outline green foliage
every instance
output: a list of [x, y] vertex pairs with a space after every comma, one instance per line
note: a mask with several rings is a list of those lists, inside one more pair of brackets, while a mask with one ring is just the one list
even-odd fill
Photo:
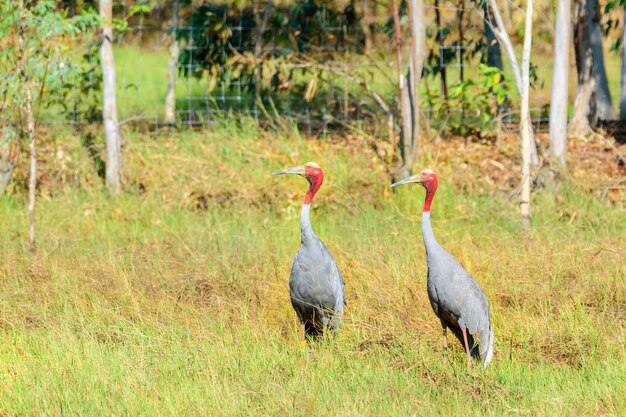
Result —
[[71, 68], [68, 76], [64, 77], [54, 92], [49, 90], [51, 96], [60, 97], [54, 103], [56, 107], [51, 111], [63, 113], [68, 119], [76, 119], [91, 123], [99, 122], [102, 118], [102, 71], [100, 57], [100, 44], [94, 39], [85, 46], [80, 54], [76, 54], [68, 64]]
[[[606, 2], [604, 8], [602, 18], [603, 33], [604, 37], [610, 36], [611, 32], [615, 31], [619, 26], [623, 27], [624, 22], [622, 22], [622, 19], [613, 19], [611, 13], [613, 10], [626, 7], [626, 0], [610, 0]], [[612, 52], [618, 52], [620, 49], [622, 41], [622, 37], [618, 36], [614, 42], [610, 46], [609, 50]], [[622, 16], [623, 19], [623, 13]]]
[[129, 19], [136, 15], [142, 15], [150, 12], [151, 7], [147, 4], [136, 4], [130, 6], [127, 15], [121, 18], [113, 17], [111, 24], [112, 28], [120, 35], [122, 35], [132, 29], [128, 27], [129, 23]]
[[[34, 2], [24, 8], [23, 24], [25, 36], [23, 53], [28, 83], [25, 84], [18, 68], [18, 29], [20, 24], [18, 2], [14, 0], [0, 2], [0, 15], [4, 16], [0, 21], [0, 38], [3, 46], [0, 50], [0, 68], [4, 68], [0, 78], [0, 100], [7, 100], [10, 115], [17, 115], [24, 102], [26, 89], [30, 90], [35, 106], [35, 118], [39, 109], [50, 104], [46, 99], [55, 100], [68, 93], [73, 80], [83, 67], [75, 61], [76, 42], [80, 40], [89, 40], [92, 36], [91, 30], [98, 25], [99, 18], [95, 11], [91, 8], [74, 17], [68, 17], [66, 12], [58, 9], [56, 0], [45, 0]], [[9, 126], [20, 125], [16, 118]]]
[[[310, 76], [314, 71], [305, 68], [295, 69], [295, 64], [324, 62], [332, 60], [334, 52], [362, 48], [363, 40], [356, 35], [358, 23], [354, 9], [349, 5], [341, 9], [321, 7], [321, 1], [308, 1], [287, 6], [274, 6], [265, 17], [265, 10], [248, 7], [205, 3], [182, 12], [188, 14], [185, 25], [177, 30], [177, 39], [187, 45], [193, 45], [193, 48], [182, 48], [179, 57], [179, 64], [182, 74], [188, 77], [209, 77], [209, 94], [219, 84], [228, 89], [233, 81], [245, 91], [252, 92], [259, 88], [264, 91], [276, 92], [301, 88], [305, 81], [297, 81], [297, 72], [307, 72]], [[255, 55], [255, 47], [258, 39], [265, 45], [259, 56]], [[346, 33], [342, 30], [329, 32], [328, 27], [348, 28]], [[258, 67], [262, 67], [260, 80], [256, 79]], [[265, 19], [264, 33], [259, 34]], [[258, 80], [262, 85], [256, 86]]]
[[[480, 71], [479, 75], [448, 87], [448, 98], [442, 98], [439, 92], [429, 92], [426, 99], [432, 109], [431, 120], [434, 125], [447, 133], [465, 136], [493, 130], [493, 125], [500, 109], [510, 106], [510, 91], [503, 73], [497, 68], [488, 66], [484, 64], [479, 64]], [[438, 127], [437, 122], [442, 123]]]

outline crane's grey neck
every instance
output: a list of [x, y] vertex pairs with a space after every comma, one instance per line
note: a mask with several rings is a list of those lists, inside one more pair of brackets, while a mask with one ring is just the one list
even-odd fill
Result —
[[302, 206], [300, 223], [301, 231], [301, 244], [308, 244], [315, 235], [312, 229], [310, 221], [310, 204], [305, 204]]
[[435, 237], [432, 229], [431, 222], [430, 211], [422, 212], [422, 225], [421, 223], [423, 238], [427, 254], [431, 254], [438, 250], [439, 246], [440, 247]]

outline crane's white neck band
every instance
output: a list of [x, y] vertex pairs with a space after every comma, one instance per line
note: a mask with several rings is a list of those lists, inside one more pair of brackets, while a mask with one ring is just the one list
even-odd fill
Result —
[[310, 205], [305, 203], [302, 207], [301, 213], [300, 224], [302, 237], [302, 241], [305, 242], [313, 233], [310, 221]]

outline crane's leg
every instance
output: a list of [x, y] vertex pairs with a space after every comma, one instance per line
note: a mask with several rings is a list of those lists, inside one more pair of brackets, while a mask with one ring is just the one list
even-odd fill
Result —
[[472, 366], [472, 360], [468, 344], [467, 333], [467, 332], [466, 328], [463, 328], [462, 331], [464, 342], [466, 353], [467, 354], [468, 366]]
[[448, 363], [448, 354], [447, 335], [447, 328], [444, 324], [443, 329], [443, 353], [444, 357], [443, 361], [445, 365], [446, 364]]

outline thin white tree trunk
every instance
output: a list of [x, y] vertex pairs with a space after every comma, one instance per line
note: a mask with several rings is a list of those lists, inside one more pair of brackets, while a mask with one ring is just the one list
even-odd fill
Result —
[[411, 61], [412, 67], [410, 71], [412, 92], [411, 96], [412, 100], [412, 145], [411, 166], [417, 157], [419, 139], [420, 101], [419, 88], [423, 67], [424, 57], [426, 49], [426, 29], [424, 5], [423, 0], [410, 0], [409, 5], [412, 39]]
[[523, 222], [526, 227], [530, 226], [531, 212], [531, 154], [529, 100], [529, 76], [530, 56], [532, 40], [532, 28], [533, 0], [527, 0], [524, 37], [522, 57], [522, 79], [521, 102], [521, 119], [520, 124], [522, 139], [521, 153], [522, 158], [521, 177], [521, 187], [522, 193], [521, 197], [520, 212]]
[[411, 175], [410, 171], [413, 164], [413, 152], [412, 139], [413, 125], [412, 102], [411, 69], [409, 69], [409, 73], [405, 76], [403, 75], [402, 89], [400, 93], [400, 97], [402, 110], [401, 115], [402, 119], [402, 127], [403, 155], [402, 168], [399, 172], [402, 178], [405, 178]]
[[173, 10], [172, 25], [173, 28], [171, 36], [172, 39], [169, 50], [168, 77], [166, 98], [165, 101], [165, 122], [172, 123], [176, 122], [176, 103], [175, 86], [178, 60], [179, 56], [179, 45], [176, 37], [176, 33], [178, 21], [178, 1], [174, 0]]
[[[521, 99], [523, 86], [522, 77], [514, 49], [497, 5], [496, 0], [489, 0], [494, 19], [496, 23], [496, 27], [493, 27], [493, 31], [501, 44], [503, 45], [513, 71], [518, 93]], [[526, 122], [530, 124], [529, 128], [531, 147], [531, 161], [533, 166], [538, 166], [538, 155], [533, 133], [530, 116], [528, 117]], [[484, 16], [485, 20], [488, 16]]]
[[174, 123], [176, 120], [176, 103], [175, 86], [179, 48], [177, 40], [173, 39], [169, 49], [170, 54], [169, 58], [167, 90], [165, 104], [165, 121], [169, 123]]
[[522, 78], [520, 70], [513, 46], [511, 42], [497, 4], [496, 0], [489, 0], [491, 8], [496, 25], [492, 30], [500, 42], [502, 44], [509, 59], [510, 64], [512, 68], [518, 92], [521, 96], [522, 84]]
[[26, 96], [25, 113], [27, 120], [28, 133], [29, 139], [30, 161], [29, 184], [29, 206], [28, 210], [29, 216], [29, 249], [31, 253], [36, 253], [35, 228], [35, 221], [36, 187], [37, 183], [36, 176], [37, 169], [35, 124], [32, 109], [32, 95], [29, 87], [27, 85], [26, 90]]
[[103, 120], [105, 129], [107, 154], [106, 167], [106, 185], [111, 195], [115, 195], [121, 193], [121, 169], [122, 165], [121, 142], [117, 112], [116, 97], [116, 80], [115, 65], [113, 51], [113, 37], [111, 24], [112, 20], [112, 0], [100, 0], [100, 13], [103, 19], [101, 54], [101, 62], [103, 74]]
[[624, 26], [622, 29], [622, 70], [620, 95], [619, 104], [619, 118], [622, 120], [626, 120], [626, 6], [624, 6], [624, 19], [622, 22]]
[[553, 81], [550, 108], [550, 153], [553, 161], [563, 168], [566, 164], [567, 138], [567, 115], [568, 93], [569, 55], [571, 24], [570, 12], [571, 4], [570, 0], [558, 0], [557, 11], [555, 26], [553, 71]]
[[32, 109], [32, 94], [30, 88], [29, 78], [26, 70], [24, 54], [25, 43], [24, 12], [24, 0], [19, 0], [18, 6], [19, 10], [19, 29], [18, 42], [19, 68], [25, 92], [24, 112], [27, 124], [27, 132], [29, 140], [30, 158], [29, 189], [29, 204], [28, 208], [29, 230], [29, 252], [36, 253], [35, 230], [35, 209], [36, 197], [35, 193], [36, 189], [36, 171], [37, 167], [36, 152], [36, 145], [35, 124]]

